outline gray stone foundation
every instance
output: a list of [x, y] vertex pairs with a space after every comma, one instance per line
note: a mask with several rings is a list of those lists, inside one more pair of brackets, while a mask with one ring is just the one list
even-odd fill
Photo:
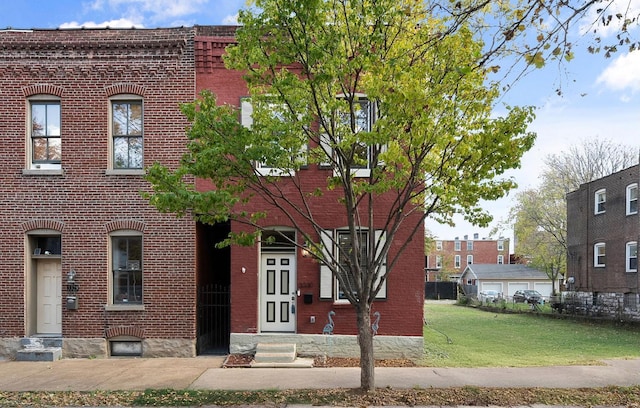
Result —
[[[252, 334], [232, 333], [230, 337], [230, 354], [254, 354], [257, 343], [296, 343], [298, 355], [303, 356], [352, 357], [360, 357], [360, 349], [355, 335], [270, 334]], [[402, 358], [417, 360], [423, 358], [424, 346], [424, 337], [412, 336], [375, 336], [374, 341], [374, 356], [379, 359]]]
[[13, 337], [9, 338], [0, 338], [0, 358], [5, 359], [11, 360], [15, 359], [16, 353], [17, 355], [18, 350], [22, 349], [21, 338], [17, 337]]
[[565, 313], [608, 319], [613, 319], [632, 322], [640, 322], [640, 296], [636, 293], [629, 293], [595, 292], [563, 292], [562, 299]]

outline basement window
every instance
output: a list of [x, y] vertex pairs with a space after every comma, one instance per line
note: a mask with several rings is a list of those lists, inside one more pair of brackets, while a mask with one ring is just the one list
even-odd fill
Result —
[[117, 338], [109, 341], [110, 349], [110, 355], [113, 357], [142, 357], [142, 344], [141, 340], [134, 338]]

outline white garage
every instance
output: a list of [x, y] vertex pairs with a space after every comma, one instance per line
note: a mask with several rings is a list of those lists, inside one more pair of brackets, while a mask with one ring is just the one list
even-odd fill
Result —
[[539, 270], [522, 264], [471, 264], [466, 267], [461, 276], [460, 282], [471, 283], [464, 286], [465, 293], [476, 297], [480, 291], [489, 290], [496, 290], [508, 299], [518, 290], [534, 289], [538, 291], [546, 298], [552, 293], [554, 286], [558, 291], [559, 283], [551, 281], [545, 272]]

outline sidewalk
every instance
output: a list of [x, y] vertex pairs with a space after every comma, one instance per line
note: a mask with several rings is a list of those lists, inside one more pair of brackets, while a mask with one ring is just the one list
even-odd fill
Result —
[[[225, 357], [197, 357], [191, 358], [116, 359], [66, 359], [53, 362], [32, 362], [0, 361], [0, 391], [69, 391], [171, 389], [209, 389], [232, 390], [287, 389], [355, 388], [360, 386], [360, 368], [221, 368]], [[492, 387], [594, 388], [612, 385], [623, 386], [640, 385], [640, 359], [627, 360], [608, 360], [597, 366], [571, 366], [516, 368], [432, 368], [428, 367], [394, 368], [376, 367], [376, 386], [398, 388], [437, 388], [469, 386]]]

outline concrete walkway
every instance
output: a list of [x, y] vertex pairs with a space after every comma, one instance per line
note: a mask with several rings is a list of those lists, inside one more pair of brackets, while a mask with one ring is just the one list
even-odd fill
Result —
[[[194, 358], [113, 359], [66, 359], [53, 362], [32, 362], [0, 361], [0, 391], [69, 391], [171, 389], [208, 389], [231, 390], [355, 388], [360, 386], [360, 368], [221, 368], [225, 357], [198, 357]], [[597, 366], [571, 366], [516, 368], [394, 368], [382, 367], [376, 368], [376, 386], [398, 388], [438, 388], [467, 386], [490, 387], [524, 387], [569, 388], [640, 385], [640, 359], [626, 360], [608, 360]]]

